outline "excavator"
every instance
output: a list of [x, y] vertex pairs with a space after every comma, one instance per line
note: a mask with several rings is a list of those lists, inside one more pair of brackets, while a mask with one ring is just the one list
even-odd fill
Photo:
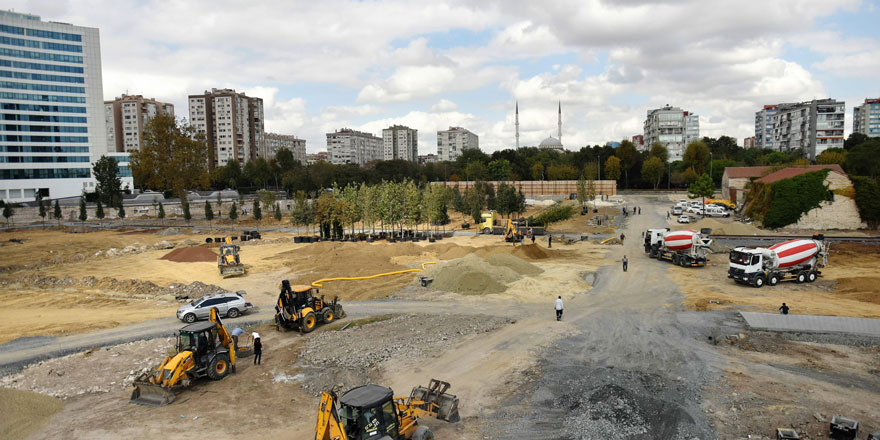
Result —
[[210, 310], [209, 320], [188, 325], [180, 329], [177, 336], [177, 353], [166, 358], [156, 370], [145, 373], [138, 377], [133, 384], [134, 388], [129, 402], [149, 406], [161, 406], [169, 404], [175, 400], [174, 389], [191, 386], [196, 379], [207, 377], [213, 380], [220, 380], [231, 372], [235, 372], [236, 352], [233, 348], [233, 339], [220, 320], [219, 310], [213, 306]]
[[218, 267], [221, 275], [225, 278], [231, 276], [243, 275], [245, 272], [244, 264], [241, 264], [239, 255], [240, 247], [237, 245], [232, 244], [232, 238], [226, 236], [225, 243], [220, 246], [220, 254], [218, 258]]
[[345, 313], [338, 301], [338, 297], [334, 297], [332, 302], [325, 300], [324, 296], [316, 296], [319, 292], [317, 288], [305, 285], [295, 285], [291, 286], [288, 280], [283, 280], [281, 284], [281, 292], [275, 308], [276, 312], [275, 318], [276, 326], [279, 330], [284, 329], [298, 329], [303, 333], [309, 333], [314, 330], [319, 322], [327, 324], [344, 317]]
[[419, 425], [419, 417], [431, 417], [450, 422], [456, 422], [461, 419], [458, 412], [459, 398], [446, 392], [451, 387], [448, 382], [431, 379], [428, 387], [416, 386], [408, 397], [393, 397], [393, 389], [371, 383], [351, 389], [339, 397], [332, 391], [323, 392], [317, 419], [315, 440], [434, 440], [434, 435], [427, 427]]
[[520, 241], [525, 234], [518, 228], [518, 223], [509, 218], [507, 224], [505, 231], [505, 241], [508, 242]]

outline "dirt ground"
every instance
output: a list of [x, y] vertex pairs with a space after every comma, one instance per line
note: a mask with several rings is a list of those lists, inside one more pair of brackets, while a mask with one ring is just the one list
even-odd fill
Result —
[[[687, 308], [701, 311], [732, 309], [775, 313], [784, 301], [791, 309], [790, 313], [880, 318], [880, 278], [876, 271], [880, 264], [880, 246], [853, 244], [830, 245], [829, 266], [822, 270], [823, 276], [813, 284], [798, 284], [794, 282], [781, 283], [776, 286], [765, 286], [759, 289], [737, 283], [727, 278], [728, 254], [726, 250], [717, 249], [717, 253], [710, 255], [708, 266], [701, 268], [685, 268], [669, 265], [668, 276], [679, 285], [686, 298], [684, 303]], [[645, 264], [666, 264], [643, 256]]]

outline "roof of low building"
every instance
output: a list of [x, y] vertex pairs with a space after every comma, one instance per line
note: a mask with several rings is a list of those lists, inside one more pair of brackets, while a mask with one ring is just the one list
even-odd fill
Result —
[[760, 177], [766, 174], [771, 170], [771, 166], [754, 166], [752, 167], [725, 167], [724, 173], [730, 178], [745, 178]]
[[839, 164], [827, 164], [825, 165], [812, 165], [805, 167], [795, 167], [785, 168], [769, 174], [757, 180], [758, 182], [765, 183], [772, 183], [781, 180], [794, 177], [806, 173], [827, 169], [845, 176], [847, 175]]

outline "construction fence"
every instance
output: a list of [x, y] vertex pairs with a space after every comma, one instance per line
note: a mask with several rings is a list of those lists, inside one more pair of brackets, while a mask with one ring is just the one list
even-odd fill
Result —
[[[553, 181], [486, 181], [485, 183], [492, 184], [496, 191], [501, 183], [506, 183], [522, 191], [526, 197], [543, 196], [567, 196], [573, 193], [577, 193], [577, 180], [557, 180]], [[617, 195], [617, 185], [615, 180], [597, 180], [591, 181], [587, 180], [588, 189], [591, 182], [596, 195]], [[444, 182], [434, 182], [434, 184], [441, 184], [449, 188], [458, 188], [459, 192], [463, 193], [474, 185], [474, 181], [448, 181]]]

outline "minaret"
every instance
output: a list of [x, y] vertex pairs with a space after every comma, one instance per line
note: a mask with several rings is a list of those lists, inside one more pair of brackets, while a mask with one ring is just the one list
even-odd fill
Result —
[[562, 144], [562, 139], [561, 135], [562, 131], [561, 108], [561, 101], [559, 101], [558, 114], [558, 139], [560, 144]]
[[516, 149], [520, 149], [519, 137], [520, 139], [519, 129], [518, 108], [518, 99], [516, 102], [515, 118], [516, 140]]

